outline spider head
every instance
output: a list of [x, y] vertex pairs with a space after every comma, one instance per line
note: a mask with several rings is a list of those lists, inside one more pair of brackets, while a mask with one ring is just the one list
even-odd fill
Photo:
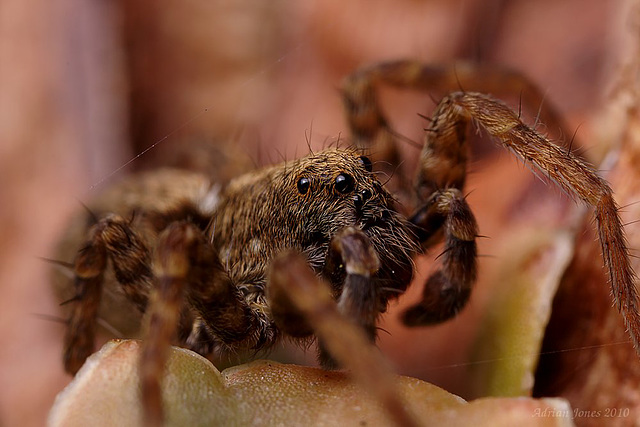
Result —
[[412, 256], [419, 250], [409, 222], [395, 211], [393, 198], [384, 188], [372, 170], [372, 165], [368, 158], [354, 150], [335, 149], [327, 150], [239, 177], [229, 184], [222, 195], [209, 228], [212, 241], [219, 251], [223, 263], [238, 282], [264, 283], [266, 267], [273, 258], [283, 251], [293, 249], [306, 255], [313, 270], [322, 273], [336, 288], [341, 286], [345, 272], [326, 272], [326, 265], [330, 242], [338, 231], [346, 227], [357, 227], [367, 235], [379, 258], [381, 266], [375, 278], [383, 289], [388, 289], [390, 294], [399, 295], [407, 286], [413, 274]]
[[[368, 158], [353, 150], [343, 150], [335, 149], [310, 155], [293, 163], [285, 180], [290, 181], [289, 188], [295, 188], [297, 194], [294, 201], [289, 207], [289, 215], [296, 218], [299, 248], [307, 254], [311, 264], [318, 271], [324, 267], [329, 243], [340, 229], [351, 226], [359, 228], [366, 234], [379, 257], [381, 266], [375, 279], [383, 282], [380, 287], [396, 293], [403, 291], [411, 280], [413, 272], [412, 257], [418, 250], [409, 222], [394, 210], [395, 200], [378, 179]], [[335, 272], [324, 273], [336, 286], [340, 283], [343, 275]]]

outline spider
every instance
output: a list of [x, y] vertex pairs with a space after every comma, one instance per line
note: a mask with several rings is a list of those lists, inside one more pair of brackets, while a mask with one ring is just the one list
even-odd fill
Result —
[[563, 149], [523, 123], [514, 111], [489, 95], [462, 91], [451, 93], [439, 101], [426, 134], [412, 187], [401, 179], [398, 196], [410, 201], [414, 209], [405, 215], [396, 199], [382, 184], [373, 168], [384, 160], [395, 162], [395, 134], [377, 104], [376, 87], [381, 84], [413, 88], [427, 86], [431, 81], [428, 67], [412, 60], [379, 63], [360, 69], [343, 81], [342, 94], [354, 147], [328, 149], [237, 177], [222, 188], [199, 173], [164, 169], [133, 177], [111, 189], [105, 200], [92, 208], [92, 222], [73, 264], [76, 294], [69, 300], [70, 314], [64, 345], [64, 369], [75, 374], [93, 350], [100, 305], [122, 293], [125, 303], [143, 316], [147, 329], [140, 363], [143, 405], [148, 424], [163, 423], [159, 380], [170, 344], [175, 343], [201, 353], [267, 350], [285, 336], [298, 341], [318, 337], [319, 359], [324, 367], [344, 366], [358, 371], [359, 352], [366, 353], [366, 346], [348, 346], [349, 328], [330, 327], [335, 316], [358, 329], [371, 344], [376, 340], [376, 322], [391, 301], [405, 292], [414, 275], [413, 259], [443, 239], [442, 266], [425, 281], [421, 300], [403, 313], [403, 324], [412, 327], [434, 324], [453, 318], [467, 303], [477, 275], [477, 249], [478, 225], [463, 193], [467, 168], [467, 127], [472, 121], [572, 196], [593, 207], [605, 266], [609, 273], [615, 303], [622, 315], [637, 350], [640, 331], [639, 303], [617, 207], [608, 183], [571, 151]]

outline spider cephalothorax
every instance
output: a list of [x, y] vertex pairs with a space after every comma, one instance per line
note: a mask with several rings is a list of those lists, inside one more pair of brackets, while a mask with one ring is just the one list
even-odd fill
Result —
[[222, 193], [220, 203], [215, 210], [209, 230], [213, 244], [219, 251], [221, 260], [235, 283], [264, 288], [269, 261], [285, 250], [294, 250], [304, 255], [314, 270], [325, 275], [339, 294], [344, 276], [344, 268], [329, 269], [327, 261], [331, 240], [343, 229], [353, 226], [364, 233], [381, 262], [376, 277], [384, 280], [392, 293], [404, 290], [412, 278], [412, 259], [418, 248], [408, 221], [396, 212], [392, 196], [385, 190], [372, 171], [371, 160], [352, 150], [326, 150], [234, 180]]
[[[386, 310], [388, 301], [404, 292], [413, 275], [413, 257], [442, 240], [441, 267], [427, 280], [420, 300], [402, 315], [405, 326], [418, 326], [441, 322], [457, 314], [468, 300], [476, 275], [476, 252], [477, 224], [462, 192], [466, 176], [467, 148], [465, 133], [471, 119], [572, 196], [595, 208], [600, 240], [615, 299], [636, 344], [640, 331], [639, 304], [622, 228], [609, 185], [569, 150], [564, 150], [523, 123], [515, 112], [491, 97], [477, 93], [459, 92], [446, 96], [437, 107], [425, 138], [413, 187], [401, 180], [403, 199], [409, 200], [408, 212], [399, 213], [393, 196], [380, 183], [369, 158], [362, 155], [363, 149], [396, 162], [394, 135], [377, 105], [374, 86], [380, 82], [409, 87], [426, 86], [432, 76], [425, 65], [411, 61], [398, 61], [366, 67], [346, 79], [342, 91], [356, 149], [330, 149], [243, 175], [221, 189], [201, 175], [167, 170], [149, 173], [112, 189], [113, 207], [103, 204], [94, 209], [96, 220], [86, 234], [87, 240], [77, 253], [74, 264], [75, 290], [65, 345], [65, 367], [75, 373], [93, 349], [94, 331], [104, 287], [117, 289], [147, 317], [148, 330], [141, 362], [143, 399], [148, 421], [158, 423], [162, 421], [159, 381], [170, 343], [178, 343], [206, 355], [216, 348], [266, 350], [283, 335], [298, 338], [319, 336], [321, 361], [328, 367], [335, 361], [360, 373], [358, 352], [368, 349], [346, 349], [350, 342], [360, 342], [344, 328], [325, 327], [339, 316], [360, 327], [371, 342], [376, 338], [376, 319]], [[109, 260], [115, 275], [107, 276]], [[366, 373], [358, 376], [367, 383]]]

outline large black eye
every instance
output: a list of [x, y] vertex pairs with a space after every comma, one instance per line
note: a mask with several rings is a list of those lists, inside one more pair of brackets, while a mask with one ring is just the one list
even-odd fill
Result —
[[337, 191], [344, 194], [352, 191], [354, 187], [354, 178], [347, 174], [343, 173], [336, 177], [335, 182], [335, 187]]
[[360, 156], [359, 160], [366, 171], [371, 172], [372, 170], [372, 163], [370, 159], [368, 157], [364, 156]]
[[300, 194], [304, 194], [309, 190], [310, 184], [310, 180], [307, 178], [303, 177], [298, 180], [297, 184], [297, 188]]

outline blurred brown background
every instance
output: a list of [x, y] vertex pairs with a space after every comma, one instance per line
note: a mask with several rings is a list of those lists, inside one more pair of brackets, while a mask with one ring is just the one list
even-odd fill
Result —
[[[619, 78], [626, 49], [625, 34], [634, 29], [636, 15], [626, 1], [572, 0], [487, 0], [319, 1], [187, 0], [108, 2], [69, 0], [3, 0], [0, 9], [0, 425], [42, 426], [54, 397], [70, 379], [60, 364], [62, 326], [36, 315], [57, 313], [48, 280], [49, 267], [37, 257], [52, 257], [53, 247], [71, 213], [111, 181], [139, 168], [168, 164], [211, 170], [209, 145], [230, 143], [247, 154], [254, 164], [266, 164], [306, 153], [306, 135], [310, 135], [312, 148], [320, 148], [346, 132], [337, 88], [342, 77], [360, 65], [380, 60], [412, 57], [435, 63], [450, 63], [458, 58], [511, 67], [528, 75], [546, 94], [545, 102], [556, 107], [567, 117], [570, 129], [578, 129], [575, 145], [588, 157], [599, 162], [621, 132], [603, 139], [601, 115]], [[491, 271], [496, 269], [507, 216], [523, 215], [512, 207], [524, 188], [547, 192], [535, 185], [529, 171], [506, 154], [490, 151], [474, 161], [469, 187], [482, 234], [491, 237], [481, 243], [482, 261], [478, 292], [462, 315], [437, 329], [406, 330], [397, 325], [394, 314], [420, 292], [416, 285], [385, 320], [380, 345], [401, 373], [429, 380], [465, 397], [473, 397], [466, 385], [465, 374], [476, 322], [491, 296]], [[418, 141], [423, 123], [416, 112], [428, 113], [433, 104], [427, 95], [389, 93], [385, 98], [398, 131]], [[423, 266], [418, 277], [425, 278], [430, 268]], [[535, 116], [537, 106], [529, 106], [529, 116]], [[632, 355], [627, 344], [620, 352]], [[510, 99], [517, 108], [517, 92]]]

